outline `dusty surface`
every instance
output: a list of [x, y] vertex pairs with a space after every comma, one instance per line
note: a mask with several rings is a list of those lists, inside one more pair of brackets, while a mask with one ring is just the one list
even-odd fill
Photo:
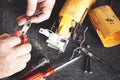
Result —
[[[86, 34], [87, 37], [86, 42], [89, 46], [90, 44], [90, 48], [89, 50], [93, 52], [93, 54], [102, 59], [107, 63], [113, 67], [118, 73], [116, 73], [100, 63], [95, 60], [91, 59], [91, 66], [93, 73], [94, 74], [88, 74], [84, 73], [82, 69], [83, 64], [83, 58], [80, 59], [74, 63], [64, 68], [53, 75], [47, 78], [46, 80], [120, 80], [120, 74], [119, 76], [120, 70], [120, 45], [110, 48], [104, 48], [102, 44], [92, 26], [89, 21], [90, 20], [87, 20], [86, 25], [88, 25], [89, 28]], [[57, 66], [63, 63], [69, 59], [72, 54], [73, 49], [77, 47], [79, 45], [77, 42], [71, 41], [70, 42], [65, 53], [60, 54], [59, 52], [46, 46], [45, 40], [47, 39], [46, 37], [38, 33], [40, 27], [49, 28], [50, 28], [58, 13], [64, 1], [65, 0], [57, 0], [56, 4], [51, 17], [50, 18], [50, 19], [42, 23], [38, 24], [33, 24], [31, 28], [28, 33], [30, 43], [31, 41], [33, 45], [33, 51], [30, 53], [32, 54], [32, 58], [30, 62], [28, 64], [27, 68], [20, 72], [10, 77], [3, 79], [4, 80], [18, 80], [18, 76], [19, 77], [25, 73], [31, 66], [33, 63], [37, 62], [41, 55], [47, 56], [50, 59], [51, 65], [56, 66]], [[25, 13], [26, 4], [25, 0], [0, 0], [0, 34], [7, 33], [14, 33], [14, 31], [18, 29], [18, 27], [16, 22], [16, 18], [20, 15]], [[118, 0], [113, 0], [113, 9], [117, 15], [119, 18], [120, 16], [120, 5], [119, 7], [120, 1]], [[94, 7], [105, 4], [109, 4], [109, 0], [98, 0], [98, 1], [94, 6]], [[44, 71], [47, 67], [47, 66], [39, 69], [36, 71]], [[80, 34], [82, 34], [85, 27], [82, 27], [80, 30]], [[37, 48], [38, 48], [36, 51], [36, 46], [33, 44], [36, 43], [38, 44]], [[39, 52], [37, 51], [40, 50]]]

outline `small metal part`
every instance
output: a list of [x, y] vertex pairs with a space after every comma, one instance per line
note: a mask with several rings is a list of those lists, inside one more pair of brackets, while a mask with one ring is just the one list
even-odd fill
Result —
[[84, 43], [86, 39], [86, 35], [85, 35], [88, 29], [88, 28], [87, 26], [83, 33], [83, 37], [84, 35], [83, 39], [80, 44], [80, 47], [78, 47], [74, 49], [71, 57], [70, 56], [70, 60], [73, 58], [77, 50], [78, 52], [78, 49], [80, 54], [81, 52], [81, 50], [79, 50], [83, 47], [83, 43]]
[[72, 35], [73, 40], [76, 40], [77, 38], [77, 34], [78, 34], [80, 29], [78, 28], [80, 28], [80, 24], [78, 23], [76, 23], [73, 34]]
[[22, 29], [21, 28], [22, 34], [23, 35], [25, 35], [29, 29], [31, 25], [31, 21], [29, 19], [24, 25]]
[[38, 11], [40, 10], [36, 11], [32, 16], [28, 16], [26, 15], [27, 22], [28, 21], [30, 21], [32, 17], [38, 17], [41, 13], [42, 15], [42, 11]]
[[55, 71], [57, 71], [62, 68], [72, 63], [82, 57], [82, 55], [79, 56], [71, 60], [60, 66], [55, 69]]
[[90, 48], [90, 45], [87, 45], [87, 48]]
[[58, 28], [59, 22], [60, 17], [57, 17], [53, 23], [50, 30], [53, 30], [51, 31], [56, 32], [57, 28]]
[[[31, 22], [30, 18], [28, 16], [28, 21], [24, 24], [22, 29], [21, 32], [22, 30], [22, 35], [25, 35], [29, 29], [32, 23]], [[39, 15], [43, 13], [40, 11], [36, 11], [34, 14], [34, 16], [38, 16]]]
[[42, 14], [42, 11], [36, 11], [34, 15], [34, 16], [38, 16], [38, 15]]
[[85, 55], [84, 59], [85, 57], [84, 62], [83, 71], [86, 73], [90, 73], [91, 74], [92, 73], [91, 69], [90, 58], [90, 57]]
[[88, 29], [88, 27], [86, 27], [86, 29], [84, 31], [83, 35], [83, 39], [80, 44], [80, 47], [83, 47], [83, 43], [85, 42], [86, 38], [86, 33]]
[[50, 63], [49, 59], [45, 58], [41, 58], [43, 59], [39, 59], [38, 63], [33, 65], [32, 67], [33, 69], [31, 70], [35, 70], [40, 67], [46, 65], [44, 64]]
[[67, 40], [63, 40], [61, 36], [58, 35], [52, 31], [47, 29], [40, 28], [39, 33], [40, 33], [46, 36], [47, 37], [49, 38], [45, 41], [49, 44], [46, 45], [48, 46], [55, 49], [60, 51], [63, 52], [64, 52], [68, 43], [69, 39]]
[[109, 68], [113, 71], [114, 69], [109, 65], [101, 59], [98, 57], [94, 55], [92, 54], [94, 53], [92, 53], [85, 48], [81, 48], [81, 49], [86, 55], [99, 62], [103, 64]]
[[81, 52], [80, 47], [78, 47], [74, 49], [72, 55], [69, 60], [72, 60], [74, 58], [75, 54], [76, 52], [77, 54], [77, 50], [80, 55]]

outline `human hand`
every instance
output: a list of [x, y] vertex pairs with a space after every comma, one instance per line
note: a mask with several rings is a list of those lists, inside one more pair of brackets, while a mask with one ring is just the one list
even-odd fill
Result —
[[[17, 20], [19, 26], [20, 26], [26, 23], [28, 19], [30, 19], [32, 23], [39, 23], [43, 21], [48, 19], [50, 17], [53, 7], [55, 3], [55, 0], [27, 0], [27, 5], [28, 3], [27, 8], [26, 14], [23, 15], [18, 17]], [[34, 13], [37, 11], [41, 11], [42, 13], [40, 15], [34, 16]]]
[[19, 37], [16, 37], [8, 34], [4, 34], [0, 36], [0, 78], [2, 78], [10, 76], [22, 70], [26, 67], [27, 62], [29, 61], [31, 57], [30, 53], [31, 49], [31, 44], [27, 43], [25, 44], [21, 44], [21, 41]]

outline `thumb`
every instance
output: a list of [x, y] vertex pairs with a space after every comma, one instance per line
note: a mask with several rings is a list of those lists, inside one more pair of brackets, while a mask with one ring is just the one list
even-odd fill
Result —
[[26, 14], [27, 16], [31, 16], [35, 13], [37, 5], [37, 0], [27, 0], [27, 9]]

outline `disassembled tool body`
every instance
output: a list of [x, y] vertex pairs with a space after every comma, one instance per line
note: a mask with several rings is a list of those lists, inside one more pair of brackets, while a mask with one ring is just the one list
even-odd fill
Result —
[[39, 33], [40, 33], [48, 37], [47, 41], [46, 41], [48, 44], [48, 46], [58, 50], [62, 52], [64, 52], [69, 41], [71, 37], [71, 35], [73, 32], [73, 31], [78, 23], [81, 24], [83, 23], [84, 18], [85, 18], [89, 8], [97, 1], [95, 0], [66, 0], [65, 4], [64, 5], [59, 14], [59, 18], [60, 17], [58, 21], [59, 25], [55, 33], [53, 31], [46, 29], [41, 28], [39, 31]]

